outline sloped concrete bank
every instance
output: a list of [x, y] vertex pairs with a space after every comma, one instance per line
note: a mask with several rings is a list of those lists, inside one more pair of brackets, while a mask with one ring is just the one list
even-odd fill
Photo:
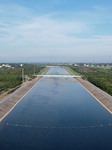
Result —
[[[74, 78], [91, 94], [100, 104], [112, 114], [112, 96], [100, 89], [88, 81], [86, 80], [81, 79], [83, 78], [76, 77], [78, 78]], [[70, 74], [74, 74], [73, 73], [69, 71], [69, 70], [65, 68]]]
[[[15, 92], [5, 100], [3, 100], [3, 101], [0, 105], [0, 123], [14, 108], [23, 98], [23, 96], [24, 98], [26, 94], [27, 95], [34, 86], [40, 81], [42, 77], [38, 77], [36, 78], [31, 81], [30, 81], [26, 84], [21, 87]], [[48, 70], [43, 73], [46, 74], [49, 70], [48, 68]]]
[[40, 81], [41, 77], [37, 77], [39, 78], [34, 79], [25, 86], [20, 88], [20, 90], [10, 97], [9, 96], [8, 100], [1, 104], [0, 105], [0, 122], [11, 112], [14, 108], [22, 99], [36, 84]]
[[86, 80], [81, 79], [83, 78], [76, 78], [77, 81], [91, 94], [100, 104], [104, 107], [112, 114], [112, 96], [106, 93], [97, 87], [92, 84], [88, 81]]

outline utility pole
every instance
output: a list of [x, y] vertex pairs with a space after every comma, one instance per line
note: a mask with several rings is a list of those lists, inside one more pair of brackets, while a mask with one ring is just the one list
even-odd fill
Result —
[[24, 83], [24, 67], [22, 70], [22, 83]]

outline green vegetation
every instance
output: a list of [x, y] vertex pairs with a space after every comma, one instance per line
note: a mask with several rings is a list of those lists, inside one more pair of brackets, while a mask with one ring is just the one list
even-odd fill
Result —
[[41, 71], [41, 70], [46, 69], [45, 66], [36, 65], [30, 64], [26, 64], [22, 67], [21, 68], [18, 64], [15, 68], [9, 68], [5, 69], [7, 68], [4, 69], [4, 68], [0, 70], [0, 92], [10, 90], [8, 93], [12, 93], [14, 91], [18, 88], [18, 86], [22, 84], [22, 70], [24, 67], [24, 80], [30, 80], [36, 77], [33, 75], [36, 74]]
[[76, 67], [75, 66], [71, 66], [71, 70], [72, 69], [75, 71], [84, 75], [83, 78], [84, 79], [86, 79], [95, 85], [111, 95], [112, 95], [112, 69], [101, 68], [91, 67], [84, 67], [80, 66]]
[[47, 67], [42, 69], [37, 73], [35, 74], [40, 75], [48, 69]]
[[0, 92], [4, 90], [7, 91], [8, 89], [13, 88], [21, 84], [22, 82], [22, 80], [21, 75], [17, 74], [7, 73], [7, 71], [2, 71], [4, 72], [0, 72]]
[[12, 93], [17, 89], [21, 86], [20, 85], [18, 86], [13, 89], [7, 92], [9, 93], [6, 94], [11, 94]]
[[68, 71], [72, 72], [73, 75], [81, 75], [81, 74], [75, 71], [69, 67], [65, 67], [65, 69], [69, 70]]

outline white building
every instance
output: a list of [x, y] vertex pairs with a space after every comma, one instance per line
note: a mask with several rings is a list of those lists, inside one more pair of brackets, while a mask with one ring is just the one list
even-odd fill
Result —
[[21, 68], [23, 65], [24, 64], [20, 64]]

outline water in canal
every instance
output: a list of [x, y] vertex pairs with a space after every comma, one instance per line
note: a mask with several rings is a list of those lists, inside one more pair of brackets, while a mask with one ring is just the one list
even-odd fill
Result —
[[[112, 150], [112, 127], [108, 125], [112, 122], [112, 118], [111, 114], [100, 105], [74, 78], [43, 78], [23, 99], [13, 110], [2, 122], [0, 126], [0, 149], [3, 150]], [[67, 72], [62, 68], [52, 68], [47, 74], [67, 74]]]

